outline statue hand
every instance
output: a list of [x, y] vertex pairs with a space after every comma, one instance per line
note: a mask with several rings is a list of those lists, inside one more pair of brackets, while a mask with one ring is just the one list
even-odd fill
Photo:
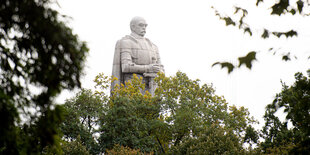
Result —
[[151, 64], [150, 67], [150, 72], [156, 73], [160, 71], [161, 69], [160, 65], [156, 64]]

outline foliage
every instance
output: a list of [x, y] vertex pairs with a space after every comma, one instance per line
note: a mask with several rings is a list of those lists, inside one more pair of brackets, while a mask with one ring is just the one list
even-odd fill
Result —
[[66, 101], [64, 105], [65, 109], [65, 119], [61, 127], [64, 137], [67, 141], [71, 141], [76, 139], [80, 136], [81, 141], [84, 146], [88, 149], [91, 154], [98, 154], [99, 150], [98, 145], [95, 138], [93, 138], [98, 132], [96, 128], [98, 128], [98, 122], [100, 117], [104, 111], [103, 106], [103, 102], [99, 96], [95, 94], [90, 90], [82, 89], [76, 96]]
[[[249, 142], [257, 143], [257, 133], [250, 125], [256, 122], [249, 116], [249, 112], [243, 107], [238, 108], [234, 106], [229, 106], [223, 98], [216, 95], [212, 86], [204, 84], [200, 87], [199, 80], [191, 80], [184, 73], [178, 72], [174, 77], [166, 77], [161, 73], [156, 79], [158, 86], [154, 96], [148, 93], [142, 94], [144, 91], [144, 85], [141, 80], [136, 75], [131, 81], [126, 83], [126, 85], [116, 86], [112, 95], [107, 103], [105, 115], [101, 119], [100, 137], [99, 141], [103, 152], [112, 149], [116, 144], [134, 149], [139, 149], [143, 152], [159, 154], [178, 154], [182, 149], [182, 153], [191, 152], [208, 152], [229, 153], [235, 153], [246, 152], [242, 145]], [[108, 79], [101, 74], [95, 79], [98, 81], [106, 81], [101, 79]], [[230, 150], [223, 150], [224, 146]], [[212, 133], [216, 130], [217, 133]]]
[[245, 154], [245, 151], [242, 146], [242, 143], [240, 143], [238, 138], [236, 134], [234, 134], [232, 130], [222, 127], [217, 124], [213, 124], [209, 127], [208, 127], [199, 133], [200, 134], [195, 137], [197, 138], [188, 138], [183, 141], [178, 147], [173, 148], [172, 154], [202, 154], [206, 155], [211, 154], [209, 155], [218, 154]]
[[80, 136], [76, 136], [78, 137], [74, 140], [70, 141], [63, 141], [63, 139], [60, 143], [61, 145], [60, 147], [48, 146], [44, 148], [42, 154], [45, 155], [53, 155], [57, 154], [72, 155], [90, 155], [90, 154], [87, 149], [82, 143], [81, 138]]
[[[293, 85], [289, 87], [283, 83], [283, 88], [281, 93], [277, 94], [275, 99], [273, 103], [267, 106], [264, 118], [265, 118], [266, 122], [262, 132], [263, 136], [265, 140], [261, 145], [263, 151], [268, 153], [269, 152], [285, 151], [290, 153], [299, 154], [309, 154], [310, 146], [310, 127], [310, 118], [309, 114], [310, 106], [310, 69], [308, 72], [308, 78], [302, 75], [302, 73], [296, 73], [295, 76], [296, 81]], [[286, 116], [286, 120], [282, 123], [279, 119], [275, 114], [277, 112], [283, 110]], [[288, 126], [289, 121], [292, 123], [292, 127], [290, 129]]]
[[[16, 135], [21, 136], [17, 139], [19, 143], [18, 148], [19, 146], [20, 150], [18, 150], [20, 154], [34, 154], [38, 153], [40, 154], [45, 147], [45, 146], [49, 146], [53, 148], [55, 151], [59, 151], [61, 134], [59, 130], [59, 125], [63, 119], [62, 112], [63, 114], [63, 108], [60, 106], [56, 106], [54, 110], [50, 110], [46, 111], [44, 115], [39, 118], [39, 120], [30, 125], [25, 124], [22, 128], [19, 128], [21, 132]], [[7, 151], [11, 151], [13, 150], [9, 150]], [[47, 129], [45, 128], [48, 127]]]
[[[158, 102], [154, 102], [154, 100], [148, 92], [144, 96], [140, 91], [144, 91], [144, 87], [141, 80], [135, 75], [134, 78], [131, 82], [126, 83], [126, 88], [124, 85], [115, 87], [113, 94], [107, 104], [107, 108], [106, 113], [101, 120], [101, 130], [100, 140], [101, 148], [105, 151], [113, 148], [116, 143], [122, 146], [126, 146], [135, 149], [139, 149], [144, 152], [150, 152], [154, 151], [159, 147], [156, 138], [152, 133], [153, 126], [158, 123], [158, 115], [160, 106], [159, 106]], [[99, 75], [98, 79], [103, 75]]]
[[141, 150], [137, 149], [137, 150], [129, 148], [130, 147], [119, 146], [121, 145], [116, 144], [111, 150], [107, 150], [107, 154], [110, 155], [151, 155], [154, 153], [143, 153], [139, 151]]
[[[242, 57], [240, 57], [238, 58], [239, 62], [239, 66], [237, 67], [241, 67], [244, 63], [245, 64], [247, 68], [251, 69], [252, 67], [252, 62], [256, 60], [256, 52], [254, 51], [249, 52], [246, 56]], [[222, 69], [226, 67], [228, 69], [228, 73], [230, 73], [234, 70], [235, 66], [232, 64], [228, 62], [217, 62], [213, 64], [212, 67], [216, 65], [220, 65]]]
[[[186, 150], [191, 152], [191, 148], [195, 147], [186, 143], [196, 141], [203, 141], [209, 136], [216, 139], [216, 135], [211, 135], [207, 132], [211, 132], [213, 128], [222, 129], [226, 132], [230, 132], [232, 137], [237, 137], [234, 142], [235, 149], [241, 151], [243, 142], [246, 131], [250, 124], [255, 123], [254, 119], [249, 116], [249, 112], [243, 107], [238, 108], [234, 106], [229, 106], [223, 97], [215, 96], [215, 90], [210, 86], [205, 84], [200, 87], [199, 80], [190, 80], [184, 73], [178, 72], [175, 77], [165, 77], [162, 73], [157, 80], [158, 84], [158, 88], [156, 92], [157, 97], [160, 98], [160, 103], [162, 107], [161, 116], [167, 125], [167, 131], [159, 133], [162, 138], [170, 137], [166, 143], [172, 147], [172, 150]], [[211, 147], [204, 147], [213, 141], [212, 140], [200, 145], [199, 144], [201, 150], [197, 152], [210, 151]], [[214, 146], [213, 150], [216, 150], [218, 145], [209, 145]], [[226, 139], [225, 135], [219, 139]], [[187, 145], [182, 145], [183, 142]], [[187, 149], [183, 146], [188, 146]], [[230, 145], [225, 147], [230, 148]]]
[[[253, 30], [256, 25], [251, 25], [246, 22], [249, 14], [249, 10], [250, 6], [249, 5], [247, 9], [244, 5], [240, 4], [233, 5], [234, 11], [232, 15], [226, 15], [218, 10], [213, 6], [212, 7], [215, 11], [215, 15], [219, 17], [219, 19], [225, 21], [226, 26], [230, 25], [238, 28], [244, 32], [249, 34], [251, 36], [255, 33], [261, 33], [260, 36], [263, 39], [267, 39], [271, 36], [274, 36], [280, 39], [282, 35], [287, 38], [298, 36], [298, 32], [296, 30], [292, 29], [286, 31], [282, 31], [270, 30], [266, 27], [262, 27], [261, 30], [257, 29]], [[303, 16], [306, 20], [310, 14], [309, 9], [310, 5], [309, 1], [305, 0], [280, 0], [278, 1], [272, 2], [267, 10], [265, 10], [269, 12], [271, 8], [270, 16], [274, 16], [276, 15], [281, 16], [296, 16], [294, 17]], [[216, 62], [211, 66], [219, 65], [223, 68], [227, 68], [230, 74], [236, 67], [240, 68], [241, 64], [246, 64], [247, 68], [251, 69], [253, 61], [257, 59], [255, 56], [259, 51], [249, 51], [246, 57], [238, 57], [239, 64], [238, 66], [233, 64], [229, 62]], [[259, 8], [264, 8], [259, 4], [265, 3], [263, 0], [256, 0], [256, 5], [252, 2], [242, 2], [245, 3], [249, 3]], [[282, 55], [282, 60], [286, 61], [291, 60], [290, 52]], [[272, 51], [275, 48], [271, 47], [268, 51]]]
[[[72, 89], [77, 86], [80, 86], [80, 77], [82, 73], [83, 64], [88, 50], [85, 44], [78, 40], [77, 36], [73, 34], [71, 29], [62, 21], [64, 19], [55, 11], [49, 7], [54, 3], [49, 0], [43, 0], [39, 1], [31, 0], [2, 0], [0, 4], [0, 106], [0, 122], [1, 126], [0, 133], [0, 149], [2, 154], [19, 154], [21, 153], [34, 154], [41, 152], [46, 145], [52, 145], [57, 143], [58, 134], [57, 127], [61, 118], [61, 108], [52, 104], [55, 96], [60, 93], [62, 89]], [[20, 114], [26, 120], [20, 120]]]
[[83, 141], [82, 143], [81, 139], [79, 135], [74, 141], [68, 142], [63, 142], [62, 149], [64, 154], [67, 155], [90, 155], [90, 154], [87, 149], [85, 145], [83, 145]]

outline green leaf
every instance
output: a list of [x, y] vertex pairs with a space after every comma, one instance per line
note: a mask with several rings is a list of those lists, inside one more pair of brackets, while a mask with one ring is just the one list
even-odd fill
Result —
[[228, 62], [217, 62], [213, 64], [212, 67], [216, 65], [221, 65], [221, 68], [225, 68], [225, 66], [228, 70], [228, 73], [231, 73], [233, 71], [234, 67], [234, 65]]
[[287, 38], [290, 37], [297, 36], [297, 32], [293, 30], [292, 30], [290, 31], [289, 31], [285, 33], [284, 33]]
[[291, 60], [290, 55], [290, 53], [286, 53], [288, 54], [282, 56], [282, 60], [286, 61], [290, 61]]
[[247, 68], [251, 69], [252, 65], [252, 63], [255, 59], [256, 61], [256, 52], [254, 51], [250, 51], [252, 52], [249, 52], [246, 56], [237, 58], [239, 59], [239, 66], [237, 67], [243, 66], [241, 65], [245, 64]]
[[296, 14], [296, 10], [295, 9], [291, 9], [290, 12], [293, 16], [294, 15]]
[[262, 35], [261, 34], [262, 39], [263, 37], [264, 39], [269, 38], [269, 31], [266, 29], [264, 29], [264, 31]]
[[289, 37], [297, 36], [298, 35], [296, 31], [292, 30], [285, 32], [273, 32], [271, 33], [279, 38], [283, 35], [284, 35], [288, 38]]
[[247, 26], [244, 30], [244, 33], [248, 32], [250, 35], [251, 37], [252, 35], [252, 33], [250, 28], [248, 27]]
[[257, 0], [256, 5], [257, 7], [261, 1], [262, 3], [263, 1], [263, 0]]
[[243, 9], [239, 7], [235, 7], [235, 11], [234, 14], [237, 14], [238, 13], [240, 9]]
[[304, 6], [304, 2], [301, 0], [299, 0], [295, 3], [297, 3], [297, 7], [300, 14], [302, 11]]
[[272, 32], [272, 34], [278, 37], [279, 39], [283, 33], [276, 32]]
[[274, 48], [269, 48], [268, 51], [272, 51], [273, 49]]
[[271, 14], [275, 14], [280, 16], [280, 15], [284, 13], [285, 10], [287, 10], [287, 8], [289, 5], [289, 0], [280, 0], [279, 3], [277, 3], [272, 6], [272, 10]]
[[234, 21], [229, 17], [222, 17], [224, 18], [220, 18], [222, 19], [226, 22], [226, 26], [232, 25], [235, 26], [236, 25]]

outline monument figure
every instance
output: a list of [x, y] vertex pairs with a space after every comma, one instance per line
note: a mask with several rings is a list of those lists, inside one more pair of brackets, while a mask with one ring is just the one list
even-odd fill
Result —
[[148, 39], [143, 36], [145, 36], [147, 24], [144, 18], [140, 17], [134, 17], [130, 23], [131, 34], [126, 36], [116, 42], [114, 57], [112, 72], [112, 76], [113, 76], [119, 79], [112, 83], [111, 90], [113, 90], [116, 84], [124, 84], [125, 86], [125, 81], [129, 81], [133, 78], [133, 74], [136, 74], [139, 78], [142, 77], [145, 85], [145, 90], [150, 92], [153, 96], [156, 88], [156, 84], [154, 83], [154, 79], [159, 71], [164, 72], [164, 70], [159, 54], [157, 46]]

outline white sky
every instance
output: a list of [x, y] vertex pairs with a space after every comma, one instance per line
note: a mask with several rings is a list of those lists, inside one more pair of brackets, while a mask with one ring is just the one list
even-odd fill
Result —
[[[220, 11], [229, 15], [234, 12], [233, 7], [238, 1], [224, 0], [210, 1], [202, 0], [114, 0], [58, 0], [60, 12], [73, 18], [68, 23], [82, 40], [87, 42], [90, 49], [86, 67], [86, 75], [82, 80], [82, 87], [93, 89], [95, 76], [102, 71], [106, 76], [111, 74], [114, 47], [117, 40], [130, 33], [129, 22], [133, 16], [143, 16], [149, 24], [146, 36], [159, 47], [161, 57], [167, 76], [175, 75], [178, 70], [184, 72], [192, 79], [199, 79], [204, 83], [213, 83], [217, 95], [223, 95], [229, 104], [247, 107], [251, 114], [263, 124], [263, 117], [266, 104], [271, 103], [275, 95], [281, 91], [280, 79], [288, 84], [294, 83], [294, 73], [299, 72], [305, 73], [310, 67], [310, 62], [307, 58], [310, 54], [310, 34], [309, 30], [310, 24], [309, 18], [293, 17], [281, 18], [269, 15], [268, 4], [264, 4], [257, 8], [254, 0], [250, 3], [243, 1], [243, 6], [249, 7], [249, 15], [246, 21], [254, 28], [253, 33], [260, 33], [251, 37], [235, 27], [225, 26], [225, 22], [219, 19], [211, 8], [211, 4]], [[211, 67], [212, 64], [218, 61], [228, 61], [237, 64], [237, 57], [245, 56], [249, 51], [258, 50], [257, 59], [251, 71], [244, 67], [227, 74], [227, 69], [220, 69], [220, 66]], [[287, 31], [293, 28], [299, 31], [300, 36], [288, 39], [283, 37], [279, 39], [272, 37], [266, 40], [259, 39], [264, 27], [276, 31]], [[298, 56], [298, 60], [287, 62], [281, 61], [281, 52], [290, 52]], [[63, 103], [65, 99], [71, 98], [74, 94], [65, 91], [56, 101]], [[267, 50], [272, 47], [276, 49], [282, 47], [275, 57]]]

